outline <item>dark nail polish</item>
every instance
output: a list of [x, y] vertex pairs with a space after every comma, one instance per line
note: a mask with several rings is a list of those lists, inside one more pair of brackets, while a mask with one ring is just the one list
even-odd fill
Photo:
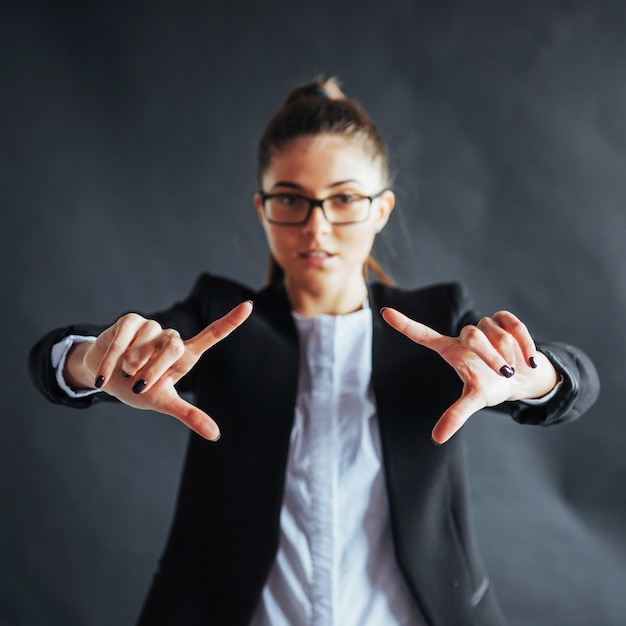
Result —
[[139, 394], [143, 391], [147, 384], [145, 380], [141, 379], [140, 379], [133, 385], [132, 390], [135, 394]]
[[102, 375], [99, 375], [96, 379], [95, 383], [95, 387], [98, 389], [99, 389], [103, 386], [105, 379], [106, 378]]
[[530, 357], [529, 360], [530, 367], [534, 369], [535, 368], [537, 368], [537, 364], [535, 359], [534, 357]]
[[515, 372], [515, 370], [511, 367], [507, 365], [505, 365], [501, 367], [500, 372], [504, 377], [509, 378], [513, 376]]

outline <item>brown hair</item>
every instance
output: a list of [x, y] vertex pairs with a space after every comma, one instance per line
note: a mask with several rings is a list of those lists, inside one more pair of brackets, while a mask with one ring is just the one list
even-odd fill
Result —
[[[279, 110], [270, 121], [260, 140], [257, 155], [257, 181], [261, 186], [262, 176], [270, 165], [272, 157], [289, 143], [297, 138], [322, 134], [331, 134], [344, 136], [358, 141], [372, 160], [379, 161], [384, 179], [384, 186], [388, 188], [391, 184], [387, 152], [385, 145], [375, 124], [358, 103], [345, 97], [335, 79], [319, 80], [296, 88], [287, 97]], [[370, 254], [364, 266], [365, 277], [371, 272], [383, 283], [391, 285], [392, 281]], [[269, 284], [282, 280], [284, 274], [282, 269], [271, 256], [267, 280]]]

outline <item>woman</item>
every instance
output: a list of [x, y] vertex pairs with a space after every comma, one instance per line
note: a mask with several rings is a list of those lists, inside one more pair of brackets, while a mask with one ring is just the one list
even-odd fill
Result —
[[[379, 270], [369, 255], [376, 235], [383, 229], [394, 207], [385, 148], [374, 124], [357, 104], [345, 98], [334, 81], [303, 86], [292, 92], [266, 129], [259, 146], [257, 210], [271, 253], [270, 284], [259, 292], [205, 273], [185, 300], [149, 318], [129, 313], [108, 328], [72, 327], [51, 332], [32, 349], [31, 369], [35, 383], [51, 400], [81, 407], [112, 396], [136, 408], [156, 410], [178, 418], [192, 429], [176, 511], [168, 543], [140, 619], [140, 624], [211, 624], [496, 625], [504, 622], [478, 553], [469, 522], [462, 436], [452, 437], [472, 414], [487, 405], [510, 412], [517, 422], [546, 425], [575, 419], [593, 403], [599, 389], [594, 367], [582, 352], [566, 345], [534, 343], [523, 323], [506, 311], [479, 320], [459, 284], [439, 285], [407, 292], [381, 282], [367, 283], [368, 269]], [[194, 391], [194, 405], [180, 398], [179, 391]]]

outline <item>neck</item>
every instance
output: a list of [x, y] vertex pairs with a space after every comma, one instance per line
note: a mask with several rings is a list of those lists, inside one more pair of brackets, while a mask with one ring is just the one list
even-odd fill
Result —
[[344, 315], [361, 309], [368, 293], [366, 284], [364, 279], [352, 282], [348, 287], [342, 285], [335, 288], [326, 287], [317, 289], [309, 287], [304, 289], [292, 283], [286, 278], [285, 283], [287, 295], [293, 310], [297, 314], [309, 317], [322, 314], [333, 315]]

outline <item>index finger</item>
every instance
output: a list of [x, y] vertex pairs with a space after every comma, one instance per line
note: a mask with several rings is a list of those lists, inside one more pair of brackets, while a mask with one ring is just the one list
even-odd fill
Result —
[[446, 337], [428, 326], [412, 319], [394, 309], [386, 306], [381, 312], [383, 319], [392, 327], [406, 336], [413, 341], [430, 349], [437, 350]]
[[252, 311], [253, 305], [252, 301], [248, 300], [239, 304], [225, 315], [212, 323], [194, 337], [184, 342], [186, 346], [199, 356], [214, 345], [226, 337], [244, 322], [248, 318]]

